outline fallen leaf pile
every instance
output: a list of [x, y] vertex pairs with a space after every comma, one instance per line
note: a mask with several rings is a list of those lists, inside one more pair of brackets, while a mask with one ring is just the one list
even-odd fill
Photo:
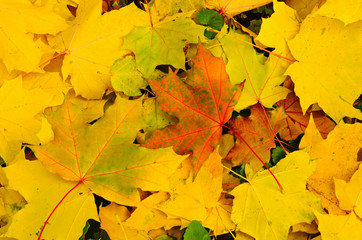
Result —
[[[2, 167], [0, 171], [0, 239], [39, 240], [62, 239], [94, 239], [87, 233], [90, 221], [99, 222], [98, 239], [158, 239], [228, 239], [285, 240], [320, 239], [327, 240], [362, 239], [362, 155], [361, 70], [362, 40], [361, 1], [321, 0], [252, 1], [182, 0], [139, 2], [122, 5], [120, 1], [82, 0], [43, 1], [37, 0], [2, 0], [0, 5], [0, 154]], [[243, 12], [263, 6], [272, 3], [274, 14], [262, 21], [260, 31], [254, 33], [234, 20]], [[201, 19], [208, 19], [202, 24], [197, 21], [197, 14], [204, 8]]]

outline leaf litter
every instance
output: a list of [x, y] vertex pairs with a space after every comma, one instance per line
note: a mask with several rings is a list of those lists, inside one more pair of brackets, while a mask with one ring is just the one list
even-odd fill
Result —
[[[3, 237], [22, 239], [77, 239], [82, 236], [88, 219], [98, 220], [112, 239], [181, 239], [182, 232], [192, 223], [183, 239], [188, 239], [191, 231], [220, 238], [223, 234], [239, 239], [301, 239], [311, 233], [307, 226], [315, 224], [319, 230], [308, 238], [318, 238], [318, 234], [327, 239], [360, 238], [360, 206], [359, 165], [358, 153], [361, 148], [361, 112], [353, 107], [362, 91], [357, 83], [361, 77], [355, 70], [360, 61], [352, 56], [360, 47], [342, 39], [354, 38], [362, 22], [357, 17], [346, 17], [346, 12], [362, 7], [360, 1], [344, 10], [333, 11], [343, 1], [311, 2], [316, 11], [304, 12], [292, 0], [285, 4], [274, 1], [274, 13], [270, 19], [264, 19], [255, 45], [250, 37], [233, 26], [234, 16], [272, 1], [196, 1], [186, 7], [175, 0], [166, 6], [157, 1], [143, 4], [140, 9], [133, 3], [102, 15], [101, 1], [77, 1], [75, 18], [62, 3], [17, 0], [12, 3], [1, 3], [1, 47], [0, 74], [1, 78], [0, 155], [3, 161], [1, 208], [1, 233]], [[215, 9], [228, 23], [219, 31], [199, 25], [193, 20], [200, 8]], [[277, 163], [270, 160], [270, 152], [277, 147], [287, 155]], [[13, 14], [32, 13], [25, 28], [20, 26]], [[135, 58], [131, 75], [123, 65], [113, 63]], [[29, 161], [24, 153], [24, 146], [31, 148], [38, 160]], [[95, 205], [94, 194], [113, 203], [103, 206]], [[267, 56], [257, 53], [253, 47], [264, 50], [266, 46], [276, 48]], [[205, 29], [217, 33], [212, 41], [204, 37]], [[128, 78], [112, 78], [112, 72], [122, 74], [125, 69]], [[344, 116], [358, 118], [351, 124], [343, 123]], [[244, 177], [233, 171], [244, 163]], [[224, 135], [236, 143], [218, 143]], [[193, 227], [198, 220], [207, 231]], [[323, 18], [323, 25], [316, 29], [312, 26]], [[299, 228], [299, 235], [289, 230], [298, 224]], [[300, 146], [290, 143], [302, 137]], [[18, 211], [9, 211], [9, 206], [17, 206]], [[242, 115], [247, 108], [251, 115]], [[132, 75], [136, 83], [132, 87]]]

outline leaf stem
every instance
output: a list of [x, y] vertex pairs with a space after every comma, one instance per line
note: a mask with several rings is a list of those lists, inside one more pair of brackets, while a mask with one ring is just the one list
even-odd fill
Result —
[[222, 167], [233, 173], [244, 180], [248, 182], [250, 182], [247, 178], [243, 176], [231, 169], [223, 165], [222, 166]]
[[276, 134], [270, 121], [267, 113], [265, 108], [261, 102], [259, 100], [259, 103], [263, 111], [265, 118], [266, 116], [267, 124], [268, 124], [271, 131], [273, 135], [278, 142], [281, 146], [283, 150], [287, 153], [288, 152], [287, 150], [282, 143]]
[[79, 186], [83, 181], [84, 180], [80, 180], [76, 185], [67, 192], [57, 204], [52, 211], [46, 220], [44, 224], [38, 237], [38, 240], [41, 240], [41, 237], [47, 224], [48, 224], [49, 220], [59, 206], [71, 192]]
[[150, 9], [148, 2], [148, 0], [145, 0], [148, 10], [149, 14], [151, 27], [154, 28], [153, 22]]
[[[42, 67], [49, 62], [54, 59], [58, 57], [67, 53], [67, 51], [64, 51], [56, 55], [42, 63], [37, 67], [41, 68]], [[26, 74], [22, 76], [22, 80], [23, 79], [32, 73], [34, 72], [29, 72], [27, 73]]]

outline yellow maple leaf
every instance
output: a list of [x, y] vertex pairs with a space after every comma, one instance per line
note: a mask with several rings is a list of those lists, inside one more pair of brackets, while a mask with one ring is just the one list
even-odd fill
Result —
[[314, 159], [320, 159], [317, 165], [316, 171], [309, 177], [307, 186], [309, 190], [319, 196], [322, 200], [323, 207], [327, 209], [329, 213], [340, 214], [345, 214], [338, 206], [338, 200], [335, 194], [334, 178], [342, 179], [348, 181], [356, 170], [360, 164], [357, 160], [357, 153], [362, 146], [362, 124], [358, 123], [352, 125], [340, 123], [328, 135], [327, 139], [323, 140], [318, 130], [315, 126], [314, 122], [311, 117], [304, 136], [300, 144], [300, 148], [305, 148], [313, 160]]
[[[255, 40], [260, 42], [267, 46], [275, 48], [273, 52], [290, 59], [294, 59], [290, 52], [289, 48], [287, 44], [287, 40], [291, 40], [299, 31], [300, 23], [297, 15], [296, 14], [295, 10], [286, 5], [285, 3], [274, 0], [273, 5], [274, 12], [270, 18], [263, 18], [261, 27], [260, 32]], [[292, 61], [285, 61], [281, 62], [284, 66], [289, 65]]]
[[41, 118], [36, 115], [40, 113], [47, 107], [51, 100], [51, 96], [40, 89], [26, 90], [28, 89], [23, 88], [21, 76], [18, 78], [6, 81], [0, 89], [0, 113], [1, 111], [0, 120], [0, 154], [5, 161], [10, 161], [13, 156], [14, 158], [14, 152], [10, 151], [7, 147], [11, 146], [12, 150], [18, 149], [16, 153], [20, 150], [21, 143], [35, 144], [39, 144], [39, 140], [36, 135], [41, 126]]
[[44, 53], [42, 48], [44, 44], [36, 40], [35, 34], [50, 34], [54, 35], [68, 27], [68, 25], [65, 20], [50, 9], [46, 7], [32, 5], [28, 0], [16, 0], [12, 1], [1, 1], [0, 6], [0, 56], [10, 73], [15, 69], [21, 70], [26, 72], [37, 71], [41, 71], [38, 67], [42, 59]]
[[323, 5], [315, 14], [338, 19], [344, 22], [346, 25], [355, 22], [359, 20], [361, 20], [362, 2], [361, 0], [348, 1], [340, 0], [327, 0]]
[[105, 229], [112, 240], [127, 240], [131, 239], [144, 240], [148, 240], [150, 239], [145, 231], [139, 230], [133, 228], [128, 226], [124, 226], [124, 222], [129, 218], [131, 214], [125, 206], [119, 206], [115, 203], [111, 203], [111, 204], [105, 207], [100, 207], [99, 212], [99, 216], [101, 220], [101, 225], [102, 229]]
[[[39, 161], [28, 161], [25, 159], [24, 152], [18, 155], [16, 163], [4, 168], [10, 187], [20, 192], [27, 202], [27, 205], [13, 216], [13, 219], [5, 236], [21, 239], [36, 239], [40, 231], [44, 231], [42, 235], [43, 239], [56, 239], [73, 240], [80, 236], [86, 221], [90, 218], [98, 220], [98, 216], [96, 207], [94, 203], [94, 198], [89, 189], [83, 185], [79, 186], [73, 190], [74, 186], [73, 182], [66, 181], [46, 170]], [[53, 218], [50, 218], [44, 229], [44, 222], [61, 199], [61, 204], [58, 206], [57, 211]], [[64, 198], [65, 194], [68, 197]]]
[[129, 52], [121, 49], [123, 41], [122, 37], [128, 34], [133, 28], [132, 19], [139, 23], [138, 17], [143, 20], [148, 14], [137, 8], [133, 3], [126, 7], [105, 14], [97, 17], [90, 17], [85, 20], [80, 22], [76, 21], [74, 25], [53, 38], [49, 37], [49, 42], [57, 51], [61, 55], [65, 55], [62, 68], [63, 79], [67, 79], [68, 75], [77, 95], [90, 99], [98, 99], [102, 97], [106, 89], [111, 89], [110, 74], [110, 68], [115, 60]]
[[281, 192], [270, 173], [266, 171], [260, 172], [246, 183], [241, 184], [230, 193], [235, 196], [233, 206], [231, 218], [237, 225], [236, 229], [242, 231], [259, 240], [268, 240], [287, 239], [289, 228], [296, 223], [305, 222], [309, 223], [314, 220], [313, 208], [321, 212], [320, 202], [316, 197], [305, 189], [306, 180], [310, 174], [314, 171], [315, 165], [305, 151], [297, 151], [290, 154], [279, 162], [272, 170], [284, 188], [284, 192]]
[[350, 182], [346, 183], [346, 181], [338, 179], [334, 179], [336, 192], [336, 195], [339, 201], [339, 205], [341, 209], [347, 210], [350, 211], [354, 210], [355, 214], [362, 218], [362, 199], [361, 195], [362, 191], [362, 165], [360, 165], [359, 169], [356, 171], [350, 180]]
[[168, 218], [166, 214], [155, 208], [155, 205], [159, 204], [167, 200], [169, 197], [168, 193], [164, 192], [159, 192], [153, 194], [149, 196], [141, 202], [134, 212], [132, 212], [131, 216], [124, 222], [124, 226], [127, 226], [136, 229], [140, 231], [143, 230], [147, 232], [153, 229], [157, 229], [162, 228], [168, 229], [172, 227], [180, 225], [180, 220]]
[[[31, 0], [32, 4], [39, 7], [47, 7], [49, 10], [53, 11], [60, 16], [66, 20], [69, 21], [73, 20], [74, 18], [68, 7], [69, 6], [73, 7], [77, 7], [77, 3], [78, 3], [85, 0], [46, 0], [48, 1], [40, 0]], [[77, 10], [77, 16], [78, 14], [79, 9], [80, 11], [82, 5], [79, 4], [79, 8]]]
[[346, 216], [341, 216], [321, 214], [317, 212], [314, 212], [319, 222], [318, 230], [319, 228], [323, 240], [343, 240], [362, 239], [362, 220], [358, 219], [354, 212]]
[[343, 22], [339, 20], [317, 15], [315, 14], [306, 18], [301, 25], [300, 31], [294, 39], [287, 41], [292, 54], [297, 61], [290, 65], [286, 72], [292, 79], [295, 84], [295, 93], [300, 99], [301, 106], [304, 114], [311, 104], [317, 103], [332, 119], [338, 123], [345, 116], [362, 118], [362, 113], [352, 105], [362, 92], [362, 88], [360, 83], [362, 76], [361, 71], [355, 71], [361, 66], [361, 59], [352, 56], [358, 56], [362, 55], [362, 42], [359, 34], [362, 30], [362, 20], [345, 26]]
[[26, 0], [14, 0], [10, 1], [1, 1], [0, 6], [0, 16], [1, 28], [14, 28], [14, 30], [24, 33], [49, 34], [54, 35], [68, 27], [68, 25], [64, 19], [45, 6], [39, 6], [33, 5], [30, 1]]
[[47, 106], [54, 106], [61, 105], [64, 100], [64, 95], [68, 92], [71, 87], [69, 83], [67, 83], [60, 77], [59, 73], [53, 72], [48, 72], [44, 73], [34, 73], [30, 74], [23, 79], [23, 86], [25, 89], [32, 90], [40, 89], [47, 93], [51, 96], [51, 99]]
[[186, 221], [198, 220], [202, 222], [203, 226], [207, 227], [213, 230], [216, 236], [217, 235], [224, 233], [229, 229], [229, 230], [234, 228], [234, 224], [230, 219], [231, 203], [231, 199], [226, 199], [222, 194], [222, 167], [220, 163], [221, 159], [216, 149], [205, 162], [199, 171], [195, 179], [192, 176], [187, 179], [180, 179], [177, 174], [170, 180], [172, 188], [171, 198], [167, 201], [158, 205], [157, 208], [166, 213], [170, 217], [178, 217]]
[[304, 20], [308, 14], [310, 14], [314, 8], [320, 4], [322, 2], [319, 0], [286, 0], [285, 3], [289, 6], [296, 10], [297, 13], [300, 18]]
[[[11, 73], [15, 71], [19, 70], [27, 72], [40, 72], [41, 70], [38, 66], [44, 58], [44, 53], [42, 47], [44, 47], [43, 43], [39, 41], [34, 41], [34, 34], [28, 33], [23, 33], [15, 30], [3, 29], [0, 32], [0, 57], [5, 65], [8, 72]], [[46, 56], [49, 57], [48, 53]], [[54, 50], [51, 51], [54, 52]]]

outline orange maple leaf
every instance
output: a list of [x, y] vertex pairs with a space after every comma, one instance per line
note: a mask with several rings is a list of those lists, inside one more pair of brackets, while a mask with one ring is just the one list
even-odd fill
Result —
[[167, 76], [159, 80], [148, 80], [151, 87], [156, 94], [162, 110], [179, 118], [179, 122], [177, 125], [164, 128], [155, 132], [146, 142], [143, 146], [151, 148], [158, 148], [170, 146], [174, 146], [175, 152], [179, 154], [187, 154], [191, 152], [196, 159], [194, 167], [196, 173], [202, 164], [213, 150], [215, 145], [219, 142], [222, 132], [222, 128], [231, 116], [234, 105], [238, 99], [240, 94], [240, 87], [232, 87], [225, 69], [224, 60], [213, 57], [200, 43], [198, 53], [193, 60], [193, 68], [190, 75], [184, 83], [176, 74], [172, 72]]

